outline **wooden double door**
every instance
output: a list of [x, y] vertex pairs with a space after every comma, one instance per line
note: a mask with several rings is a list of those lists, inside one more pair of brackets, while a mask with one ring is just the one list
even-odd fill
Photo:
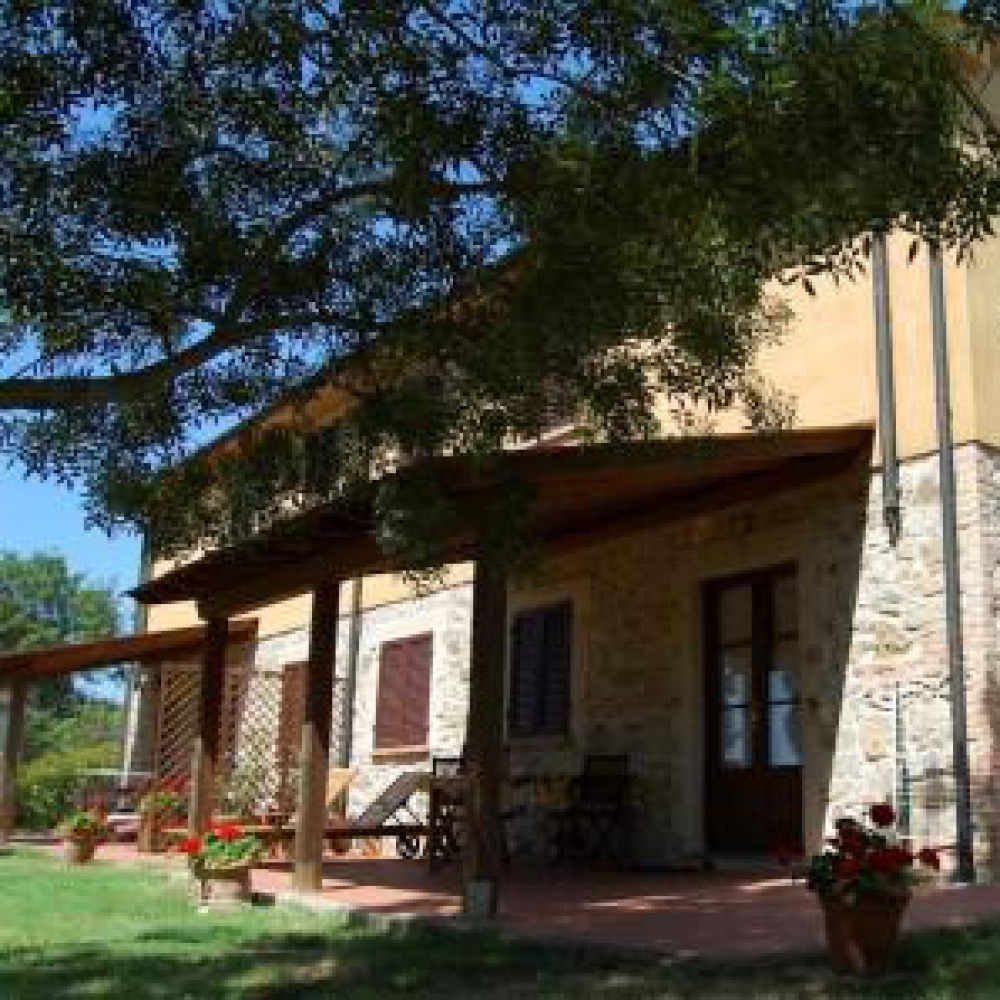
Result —
[[800, 688], [800, 666], [798, 581], [795, 566], [784, 566], [707, 584], [704, 596], [706, 706], [705, 801], [706, 846], [710, 852], [744, 855], [803, 849], [802, 799], [802, 708]]

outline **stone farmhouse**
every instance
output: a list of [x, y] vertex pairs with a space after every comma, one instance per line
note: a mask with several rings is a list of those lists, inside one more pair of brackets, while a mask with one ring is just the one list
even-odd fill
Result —
[[[645, 865], [815, 849], [838, 814], [875, 801], [892, 801], [915, 844], [953, 845], [966, 786], [977, 872], [986, 876], [1000, 864], [1000, 827], [996, 783], [1000, 774], [1000, 404], [1000, 241], [980, 246], [971, 262], [944, 261], [943, 283], [953, 435], [960, 598], [963, 694], [949, 670], [948, 591], [936, 412], [929, 254], [908, 259], [909, 239], [888, 239], [886, 299], [872, 276], [845, 286], [817, 280], [815, 295], [783, 290], [794, 316], [788, 336], [758, 357], [759, 370], [794, 406], [794, 427], [762, 437], [723, 413], [704, 437], [673, 437], [664, 406], [664, 439], [634, 446], [634, 462], [574, 443], [571, 427], [518, 457], [552, 500], [546, 545], [534, 579], [505, 582], [501, 631], [502, 681], [482, 695], [501, 724], [505, 764], [511, 774], [575, 774], [588, 753], [626, 754], [639, 791], [632, 854]], [[249, 615], [254, 623], [229, 642], [215, 766], [232, 800], [294, 800], [309, 676], [310, 636], [320, 614], [336, 615], [329, 762], [357, 768], [347, 808], [356, 813], [402, 769], [428, 770], [433, 757], [462, 754], [474, 702], [475, 560], [460, 550], [439, 586], [421, 594], [376, 556], [352, 561], [353, 549], [332, 529], [264, 555], [261, 547], [214, 555], [180, 568], [153, 561], [140, 595], [149, 632]], [[198, 657], [189, 654], [148, 667], [130, 694], [128, 769], [188, 776], [198, 729]], [[507, 836], [526, 852], [543, 848], [531, 811], [516, 813]], [[965, 707], [968, 783], [952, 758], [961, 705]], [[888, 306], [889, 327], [875, 322], [879, 301]]]

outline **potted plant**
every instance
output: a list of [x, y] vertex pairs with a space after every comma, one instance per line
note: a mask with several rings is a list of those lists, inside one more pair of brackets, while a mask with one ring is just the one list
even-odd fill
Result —
[[181, 821], [186, 811], [186, 801], [179, 787], [173, 784], [166, 783], [148, 790], [140, 799], [139, 808], [138, 850], [143, 853], [159, 853], [165, 851], [168, 845], [167, 830], [170, 825]]
[[94, 810], [77, 810], [64, 819], [58, 828], [58, 832], [64, 839], [64, 857], [69, 863], [76, 864], [86, 863], [93, 859], [98, 844], [107, 839], [110, 834], [110, 829], [104, 816]]
[[200, 901], [214, 907], [227, 907], [251, 900], [251, 871], [253, 864], [263, 858], [266, 852], [262, 841], [236, 824], [224, 823], [215, 825], [202, 836], [188, 837], [178, 845], [178, 850], [187, 855], [192, 874], [198, 883]]
[[936, 870], [941, 866], [935, 849], [925, 848], [915, 855], [892, 833], [896, 815], [889, 804], [871, 806], [867, 823], [847, 816], [836, 822], [836, 835], [828, 839], [826, 850], [812, 857], [808, 870], [808, 888], [817, 894], [824, 913], [828, 949], [832, 964], [837, 970], [870, 973], [884, 971], [898, 937], [901, 921], [910, 899], [912, 886], [918, 881], [917, 863]]

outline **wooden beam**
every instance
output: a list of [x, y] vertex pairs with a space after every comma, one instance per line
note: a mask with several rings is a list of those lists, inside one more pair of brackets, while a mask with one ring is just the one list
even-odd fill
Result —
[[1, 740], [0, 745], [0, 842], [8, 839], [12, 831], [15, 817], [15, 788], [18, 763], [22, 748], [24, 731], [27, 686], [25, 680], [17, 679], [6, 685], [7, 698], [4, 710], [5, 724], [0, 731]]
[[505, 777], [504, 728], [503, 716], [507, 618], [506, 578], [504, 572], [488, 559], [480, 558], [476, 563], [473, 596], [470, 686], [466, 752], [469, 781], [469, 834], [467, 848], [464, 854], [465, 913], [474, 917], [494, 916], [497, 905], [497, 887], [503, 852], [500, 806], [501, 787]]
[[706, 487], [699, 487], [679, 496], [670, 491], [631, 510], [612, 513], [592, 522], [566, 526], [542, 539], [543, 552], [549, 556], [556, 556], [706, 515], [721, 514], [741, 505], [770, 498], [778, 494], [834, 480], [850, 471], [868, 475], [867, 455], [845, 454], [791, 460], [776, 468], [769, 468], [735, 479], [713, 483]]
[[232, 581], [221, 578], [213, 581], [209, 593], [198, 598], [199, 611], [203, 617], [219, 614], [231, 616], [275, 602], [308, 593], [332, 579], [389, 572], [404, 568], [380, 551], [374, 537], [366, 537], [333, 541], [318, 539], [315, 543], [316, 552], [312, 556], [280, 560], [266, 570], [249, 573], [245, 571]]
[[322, 858], [326, 816], [326, 795], [329, 760], [333, 690], [339, 610], [340, 581], [327, 581], [316, 587], [313, 596], [309, 655], [306, 671], [306, 685], [299, 765], [299, 794], [294, 856], [295, 862], [293, 885], [296, 890], [306, 892], [320, 891], [322, 884]]
[[219, 763], [220, 737], [229, 624], [227, 618], [211, 618], [206, 623], [200, 678], [198, 727], [193, 744], [189, 806], [189, 831], [193, 834], [201, 834], [209, 828], [214, 807], [216, 777]]

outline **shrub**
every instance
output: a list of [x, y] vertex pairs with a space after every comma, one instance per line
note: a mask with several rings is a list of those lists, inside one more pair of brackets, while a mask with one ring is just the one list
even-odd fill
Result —
[[17, 823], [21, 828], [33, 830], [50, 830], [73, 809], [75, 795], [88, 770], [116, 766], [121, 751], [116, 743], [101, 743], [75, 749], [50, 751], [22, 765], [19, 770], [16, 789], [17, 805]]

